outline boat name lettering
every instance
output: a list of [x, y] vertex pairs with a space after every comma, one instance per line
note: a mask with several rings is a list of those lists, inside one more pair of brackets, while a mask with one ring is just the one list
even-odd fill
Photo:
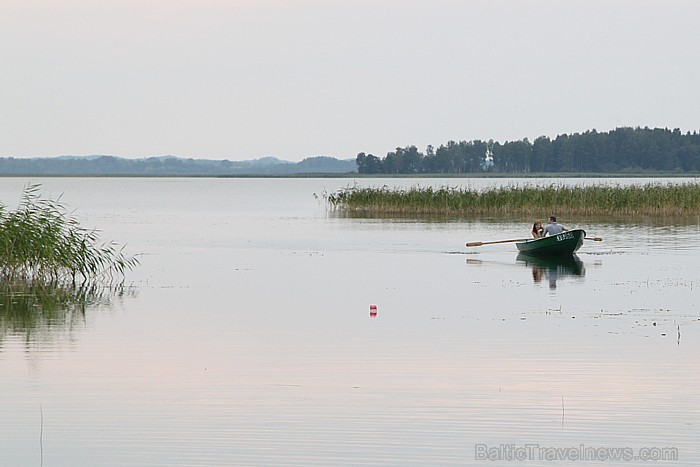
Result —
[[574, 234], [570, 232], [564, 232], [566, 233], [562, 233], [557, 236], [557, 241], [562, 241], [572, 239], [574, 238]]

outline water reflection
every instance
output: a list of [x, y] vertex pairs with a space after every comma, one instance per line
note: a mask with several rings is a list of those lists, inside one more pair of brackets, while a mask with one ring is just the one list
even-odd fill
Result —
[[126, 295], [133, 295], [133, 290], [122, 286], [105, 286], [96, 284], [82, 285], [59, 283], [48, 284], [24, 280], [0, 282], [0, 347], [7, 336], [23, 336], [27, 343], [35, 342], [85, 324], [86, 310], [97, 308], [110, 308], [116, 300], [120, 300]]
[[[485, 465], [474, 459], [474, 444], [538, 443], [542, 446], [676, 446], [682, 461], [662, 465], [700, 465], [700, 373], [697, 369], [699, 337], [700, 229], [588, 223], [574, 219], [565, 226], [581, 225], [604, 242], [588, 242], [579, 254], [587, 269], [585, 276], [558, 271], [557, 291], [532, 283], [532, 264], [516, 261], [517, 251], [512, 243], [467, 249], [464, 242], [527, 236], [531, 222], [486, 220], [452, 224], [329, 220], [310, 194], [346, 180], [268, 179], [61, 179], [47, 180], [57, 193], [63, 191], [109, 237], [122, 239], [136, 251], [145, 251], [144, 263], [132, 276], [140, 299], [112, 299], [108, 309], [74, 306], [73, 314], [35, 327], [31, 342], [23, 345], [24, 336], [0, 332], [4, 429], [0, 429], [0, 465], [39, 465], [40, 406], [43, 410], [44, 465], [335, 465], [344, 464]], [[378, 318], [368, 318], [369, 304], [377, 304]], [[561, 465], [539, 460], [526, 465]], [[612, 460], [604, 465], [635, 465]], [[685, 244], [693, 249], [668, 252]]]
[[537, 284], [547, 281], [550, 289], [556, 289], [558, 280], [570, 276], [585, 276], [585, 267], [582, 261], [575, 255], [559, 257], [541, 257], [519, 253], [516, 259], [516, 261], [532, 269], [532, 275], [534, 283]]

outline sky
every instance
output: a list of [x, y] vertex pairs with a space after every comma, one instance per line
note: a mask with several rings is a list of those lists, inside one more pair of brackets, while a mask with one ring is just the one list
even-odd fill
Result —
[[349, 159], [364, 151], [382, 157], [396, 147], [440, 145], [452, 140], [508, 141], [592, 130], [607, 131], [623, 126], [680, 128], [683, 132], [700, 130], [700, 34], [697, 27], [700, 2], [687, 0], [103, 0], [0, 0], [0, 157], [39, 157], [106, 154], [124, 157], [173, 156], [207, 159], [245, 160], [271, 156], [293, 161], [320, 155]]

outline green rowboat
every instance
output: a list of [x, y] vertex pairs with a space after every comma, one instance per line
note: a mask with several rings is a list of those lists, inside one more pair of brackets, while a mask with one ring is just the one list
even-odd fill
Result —
[[582, 229], [574, 229], [572, 230], [563, 232], [559, 234], [536, 239], [530, 239], [516, 243], [518, 250], [522, 253], [531, 255], [548, 256], [565, 256], [572, 255], [582, 246], [586, 232]]

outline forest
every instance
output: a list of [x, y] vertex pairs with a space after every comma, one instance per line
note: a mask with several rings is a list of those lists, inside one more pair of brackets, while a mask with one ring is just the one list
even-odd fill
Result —
[[608, 132], [588, 131], [584, 133], [562, 134], [553, 139], [543, 135], [531, 142], [526, 138], [522, 140], [501, 142], [475, 140], [457, 142], [451, 141], [436, 148], [429, 146], [423, 154], [414, 146], [399, 147], [382, 158], [370, 154], [358, 153], [356, 160], [359, 174], [421, 174], [517, 173], [700, 173], [700, 132], [682, 133], [680, 129], [642, 128], [621, 127]]
[[197, 159], [166, 156], [131, 159], [114, 156], [70, 156], [26, 158], [0, 157], [0, 175], [27, 175], [188, 176], [287, 176], [303, 174], [333, 174], [337, 176], [350, 176], [354, 173], [387, 175], [408, 174], [530, 174], [683, 174], [700, 173], [700, 135], [698, 131], [682, 133], [680, 129], [622, 127], [606, 132], [592, 130], [582, 133], [562, 134], [553, 139], [543, 135], [531, 142], [527, 138], [517, 141], [450, 141], [436, 148], [430, 145], [422, 152], [415, 146], [398, 147], [381, 158], [361, 151], [355, 158], [341, 159], [325, 156], [309, 157], [299, 162], [289, 162], [272, 157], [243, 161]]

